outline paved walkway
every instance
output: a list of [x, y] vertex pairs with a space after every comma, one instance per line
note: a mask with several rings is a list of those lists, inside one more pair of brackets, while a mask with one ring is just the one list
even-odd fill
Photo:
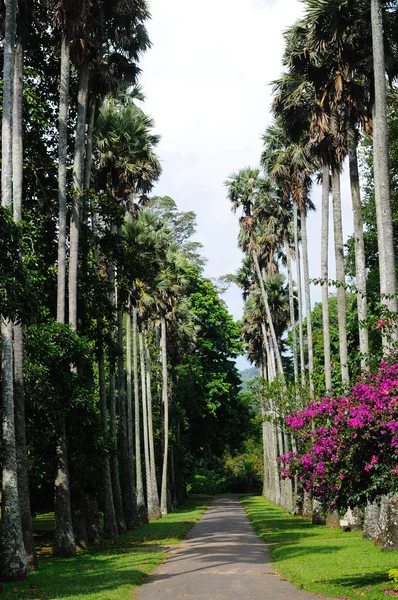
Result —
[[170, 552], [168, 560], [151, 575], [148, 583], [136, 590], [138, 600], [177, 600], [181, 599], [206, 600], [319, 600], [319, 596], [301, 591], [279, 577], [270, 564], [270, 558], [265, 545], [253, 530], [237, 498], [223, 498], [215, 500], [207, 512], [191, 531], [183, 543]]

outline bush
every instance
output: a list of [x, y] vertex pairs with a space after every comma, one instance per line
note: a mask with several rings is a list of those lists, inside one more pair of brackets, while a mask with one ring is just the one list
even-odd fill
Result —
[[213, 495], [228, 492], [228, 484], [226, 478], [216, 471], [208, 469], [201, 469], [199, 473], [195, 474], [192, 480], [188, 483], [187, 488], [188, 493], [195, 494], [204, 494]]

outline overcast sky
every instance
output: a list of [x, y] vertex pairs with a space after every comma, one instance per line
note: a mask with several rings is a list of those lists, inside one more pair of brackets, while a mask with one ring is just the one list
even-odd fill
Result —
[[[158, 195], [169, 195], [175, 200], [180, 210], [194, 210], [197, 214], [197, 238], [204, 246], [204, 254], [208, 260], [205, 275], [212, 278], [238, 270], [242, 256], [237, 246], [238, 217], [232, 214], [223, 183], [231, 173], [247, 166], [257, 167], [262, 148], [261, 135], [272, 120], [270, 110], [272, 89], [270, 82], [280, 76], [283, 45], [282, 32], [302, 14], [303, 5], [297, 0], [151, 0], [150, 4], [152, 19], [148, 24], [149, 35], [153, 45], [141, 62], [142, 74], [141, 81], [146, 97], [144, 109], [156, 120], [156, 130], [162, 137], [158, 150], [163, 166], [163, 174], [154, 191]], [[310, 277], [318, 277], [320, 269], [320, 190], [314, 189], [313, 200], [319, 210], [309, 217]], [[345, 238], [352, 230], [351, 206], [346, 174], [343, 178], [343, 213]], [[243, 307], [239, 290], [234, 287], [225, 294], [224, 299], [235, 319], [241, 318]], [[320, 301], [320, 288], [313, 287], [313, 301]], [[333, 247], [330, 253], [331, 278], [334, 270]]]

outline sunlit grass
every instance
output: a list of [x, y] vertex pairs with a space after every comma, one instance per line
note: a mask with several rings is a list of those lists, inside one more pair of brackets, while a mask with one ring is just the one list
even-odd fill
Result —
[[269, 549], [275, 569], [301, 589], [326, 596], [356, 600], [361, 597], [367, 600], [378, 600], [391, 596], [383, 594], [393, 586], [388, 579], [388, 570], [398, 566], [398, 553], [384, 553], [370, 541], [363, 541], [361, 532], [346, 532], [328, 529], [323, 526], [313, 526], [309, 519], [294, 517], [282, 509], [276, 507], [261, 497], [249, 497], [241, 500], [254, 528], [266, 544], [270, 544]]
[[59, 600], [63, 599], [74, 600], [132, 600], [133, 589], [142, 584], [151, 572], [166, 559], [165, 547], [178, 544], [204, 513], [212, 499], [203, 497], [190, 500], [177, 511], [149, 524], [140, 526], [139, 530], [120, 536], [117, 540], [107, 542], [102, 545], [79, 551], [75, 559], [58, 559], [52, 557], [49, 536], [53, 527], [52, 514], [40, 515], [35, 519], [34, 528], [39, 540], [45, 540], [40, 547], [39, 562], [40, 571], [30, 574], [27, 582], [9, 583], [2, 583], [2, 597], [17, 600]]

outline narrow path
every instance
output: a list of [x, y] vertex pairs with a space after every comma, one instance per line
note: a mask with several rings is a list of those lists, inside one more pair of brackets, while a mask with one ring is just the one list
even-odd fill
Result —
[[182, 599], [207, 600], [316, 600], [319, 596], [299, 590], [278, 576], [270, 563], [270, 558], [265, 545], [253, 530], [243, 509], [236, 498], [222, 498], [214, 501], [207, 512], [191, 531], [185, 541], [175, 549], [170, 552], [168, 560], [151, 575], [148, 583], [136, 591], [138, 600], [177, 600]]

